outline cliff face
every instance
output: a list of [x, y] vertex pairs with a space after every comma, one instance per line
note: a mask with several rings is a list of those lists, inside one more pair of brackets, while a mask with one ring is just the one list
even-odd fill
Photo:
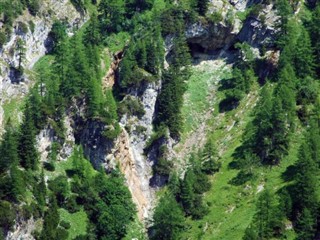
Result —
[[[48, 35], [55, 20], [66, 21], [67, 23], [68, 31], [70, 35], [77, 29], [82, 26], [88, 17], [80, 15], [69, 1], [70, 0], [43, 0], [41, 3], [41, 7], [37, 16], [32, 16], [27, 10], [14, 21], [12, 32], [7, 43], [0, 49], [0, 130], [1, 132], [4, 115], [2, 107], [11, 98], [21, 97], [26, 95], [33, 79], [32, 72], [29, 71], [39, 59], [49, 51], [51, 47], [51, 41]], [[25, 57], [23, 57], [22, 65], [25, 70], [23, 75], [20, 74], [18, 70], [19, 62], [18, 40], [21, 39], [25, 49]]]
[[[252, 17], [248, 9], [250, 7], [254, 4], [259, 4], [263, 1], [257, 0], [231, 0], [228, 2], [217, 0], [219, 1], [212, 1], [208, 14], [218, 15], [219, 17], [212, 18], [211, 20], [201, 20], [191, 25], [189, 25], [186, 31], [186, 38], [191, 46], [195, 44], [199, 46], [205, 52], [212, 50], [219, 50], [223, 49], [226, 50], [231, 46], [238, 41], [249, 43], [252, 47], [257, 48], [264, 46], [267, 47], [271, 47], [276, 33], [277, 32], [276, 25], [278, 17], [274, 9], [273, 10], [274, 5], [271, 3], [267, 5], [261, 5], [261, 10], [258, 14]], [[239, 13], [245, 14], [249, 14], [246, 20], [242, 21], [239, 17]]]

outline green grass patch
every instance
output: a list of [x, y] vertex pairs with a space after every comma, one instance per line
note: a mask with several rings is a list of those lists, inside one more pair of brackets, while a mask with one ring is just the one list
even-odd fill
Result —
[[78, 212], [70, 214], [67, 210], [61, 208], [60, 210], [59, 208], [60, 221], [64, 221], [69, 222], [71, 226], [70, 229], [68, 229], [69, 234], [68, 239], [71, 240], [81, 235], [85, 235], [87, 231], [86, 229], [87, 229], [88, 218], [86, 213], [82, 210]]
[[183, 126], [182, 141], [184, 141], [189, 134], [196, 129], [204, 121], [206, 112], [211, 109], [212, 110], [214, 109], [215, 99], [215, 94], [219, 80], [230, 77], [230, 69], [223, 64], [221, 66], [217, 67], [210, 66], [208, 63], [203, 66], [193, 68], [193, 72], [190, 78], [187, 83], [187, 90], [185, 94], [184, 104], [181, 110], [184, 121]]
[[239, 19], [243, 22], [246, 20], [252, 8], [250, 7], [246, 9], [244, 10], [246, 11], [237, 11], [237, 12], [236, 14]]
[[46, 55], [42, 57], [34, 64], [36, 65], [34, 65], [32, 70], [36, 72], [38, 72], [44, 69], [50, 69], [50, 65], [51, 65], [54, 59], [54, 56], [52, 55]]
[[25, 100], [24, 98], [16, 97], [17, 98], [12, 98], [3, 104], [4, 116], [4, 122], [7, 123], [10, 118], [10, 120], [11, 124], [15, 127], [18, 127], [22, 119], [22, 114], [25, 104]]
[[111, 34], [108, 38], [107, 36], [106, 42], [109, 50], [113, 53], [115, 53], [119, 51], [124, 49], [125, 45], [127, 44], [130, 39], [130, 34], [126, 32], [120, 32], [116, 34]]
[[[187, 239], [191, 240], [200, 239], [204, 240], [221, 239], [227, 239], [238, 240], [242, 239], [246, 229], [252, 221], [254, 215], [256, 211], [256, 201], [263, 189], [267, 187], [275, 192], [290, 183], [284, 181], [282, 177], [287, 168], [295, 163], [302, 134], [298, 130], [293, 136], [288, 156], [283, 158], [279, 166], [269, 167], [256, 167], [254, 170], [254, 178], [243, 185], [233, 185], [229, 182], [238, 175], [239, 170], [229, 168], [229, 164], [234, 160], [232, 155], [237, 147], [241, 145], [242, 136], [246, 125], [251, 121], [253, 117], [251, 113], [254, 105], [258, 98], [258, 91], [254, 90], [251, 94], [243, 99], [237, 109], [220, 114], [218, 111], [214, 111], [207, 127], [209, 134], [216, 140], [218, 150], [221, 154], [221, 160], [222, 165], [220, 171], [211, 177], [212, 187], [210, 191], [204, 194], [204, 200], [209, 207], [209, 213], [201, 220], [187, 219], [188, 228], [183, 234], [181, 239]], [[224, 96], [223, 92], [217, 92], [213, 107], [216, 108], [219, 102]], [[287, 239], [295, 239], [295, 234], [293, 230], [289, 230], [284, 233]], [[199, 88], [199, 92], [203, 91]]]

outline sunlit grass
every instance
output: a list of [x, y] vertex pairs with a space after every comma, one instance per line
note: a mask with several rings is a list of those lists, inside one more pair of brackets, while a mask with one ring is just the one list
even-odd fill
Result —
[[81, 210], [75, 213], [70, 213], [66, 210], [61, 208], [60, 210], [59, 208], [60, 220], [60, 221], [64, 221], [69, 222], [71, 226], [70, 229], [68, 229], [69, 234], [68, 239], [71, 240], [78, 236], [82, 235], [86, 235], [87, 229], [88, 218], [86, 212], [85, 214], [84, 210]]

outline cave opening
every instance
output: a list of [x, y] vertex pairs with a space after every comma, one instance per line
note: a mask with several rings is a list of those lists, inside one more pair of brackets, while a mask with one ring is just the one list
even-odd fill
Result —
[[188, 42], [188, 46], [190, 50], [190, 53], [193, 58], [200, 54], [207, 54], [207, 49], [206, 49], [199, 44], [198, 43], [194, 43]]

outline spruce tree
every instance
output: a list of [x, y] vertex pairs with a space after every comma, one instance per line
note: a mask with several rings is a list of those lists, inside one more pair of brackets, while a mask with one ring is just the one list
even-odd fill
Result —
[[319, 43], [320, 35], [320, 6], [318, 3], [318, 5], [314, 11], [313, 12], [313, 16], [311, 24], [311, 32], [310, 30], [311, 35], [311, 39], [312, 45], [314, 49], [315, 59], [316, 67], [316, 71], [319, 78], [320, 74], [320, 41]]
[[37, 170], [38, 164], [38, 157], [39, 159], [38, 153], [36, 147], [36, 136], [33, 119], [31, 115], [30, 106], [27, 102], [24, 119], [21, 128], [20, 132], [18, 150], [21, 162], [21, 164], [24, 168], [33, 170]]
[[193, 174], [190, 170], [188, 171], [187, 171], [183, 180], [181, 183], [181, 186], [180, 199], [185, 212], [187, 215], [191, 215], [191, 213], [194, 207], [194, 203], [195, 195], [193, 187], [194, 182], [194, 178]]
[[296, 72], [297, 76], [300, 78], [304, 78], [308, 76], [314, 76], [314, 68], [315, 66], [313, 53], [313, 49], [311, 45], [311, 42], [309, 34], [306, 29], [302, 27], [300, 35], [297, 41], [294, 59], [293, 59]]
[[179, 205], [171, 194], [167, 193], [160, 199], [158, 204], [155, 210], [153, 219], [152, 234], [150, 237], [151, 240], [173, 240], [178, 239], [184, 227], [185, 220], [181, 209]]
[[272, 117], [272, 97], [269, 89], [265, 86], [262, 90], [260, 99], [257, 105], [257, 111], [255, 114], [255, 118], [252, 126], [256, 132], [254, 138], [249, 138], [250, 143], [246, 143], [250, 146], [251, 144], [253, 147], [253, 151], [258, 155], [262, 162], [263, 162], [269, 157], [271, 145], [271, 138], [270, 134], [272, 130], [272, 125], [271, 121]]
[[213, 173], [218, 171], [220, 167], [221, 163], [218, 162], [218, 155], [215, 143], [213, 138], [211, 136], [207, 141], [201, 154], [202, 160], [202, 169], [205, 173], [209, 174], [213, 174]]
[[298, 233], [297, 235], [298, 235], [297, 239], [300, 240], [313, 240], [315, 236], [316, 228], [315, 229], [316, 224], [316, 220], [315, 218], [308, 208], [304, 208], [301, 215], [300, 215], [298, 219], [296, 228]]
[[43, 228], [41, 233], [40, 235], [40, 239], [43, 240], [54, 240], [58, 238], [58, 230], [57, 230], [59, 223], [60, 220], [59, 215], [58, 208], [56, 200], [54, 196], [51, 196], [49, 201], [49, 205], [47, 210], [44, 216]]
[[123, 0], [101, 0], [98, 9], [99, 14], [98, 17], [100, 24], [100, 30], [102, 34], [102, 36], [107, 36], [107, 33], [111, 31], [112, 32], [117, 32], [121, 31], [125, 22], [125, 12], [126, 14], [125, 5], [125, 1]]
[[294, 203], [294, 208], [296, 212], [302, 212], [304, 208], [308, 208], [313, 214], [316, 213], [317, 205], [319, 200], [317, 194], [318, 189], [317, 178], [316, 179], [317, 173], [317, 169], [315, 161], [311, 158], [311, 152], [310, 148], [306, 142], [304, 141], [300, 147], [297, 165], [297, 171], [294, 177], [295, 183], [295, 188], [293, 201]]
[[6, 172], [10, 167], [13, 164], [15, 164], [19, 162], [19, 157], [17, 153], [17, 141], [15, 133], [13, 131], [12, 127], [10, 127], [10, 122], [8, 122], [8, 127], [6, 128], [4, 136], [0, 146], [0, 173], [2, 174]]
[[275, 96], [272, 111], [271, 123], [272, 123], [271, 143], [270, 154], [270, 158], [268, 159], [268, 163], [271, 164], [279, 164], [280, 161], [283, 156], [287, 153], [288, 145], [289, 145], [288, 132], [286, 124], [286, 117], [285, 113], [283, 109], [281, 99]]

